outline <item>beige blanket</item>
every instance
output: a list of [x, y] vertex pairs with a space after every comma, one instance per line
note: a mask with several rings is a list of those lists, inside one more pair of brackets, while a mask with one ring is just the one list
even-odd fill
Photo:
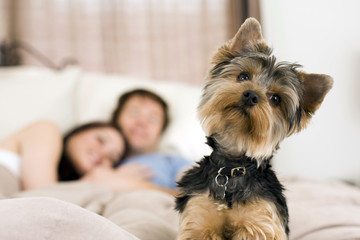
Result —
[[[6, 226], [7, 231], [1, 231], [0, 239], [134, 239], [138, 238], [144, 240], [168, 240], [175, 239], [178, 225], [178, 214], [174, 209], [174, 197], [163, 193], [154, 191], [142, 191], [119, 193], [115, 193], [99, 186], [77, 182], [61, 183], [41, 189], [16, 193], [17, 185], [12, 176], [3, 173], [0, 166], [0, 192], [3, 198], [12, 198], [0, 200], [0, 226]], [[352, 187], [340, 182], [325, 182], [295, 178], [285, 178], [281, 181], [285, 184], [290, 216], [290, 239], [299, 240], [323, 240], [360, 239], [360, 192], [357, 187]]]
[[68, 202], [58, 200], [51, 198], [37, 198], [24, 198], [0, 200], [0, 239], [13, 240], [32, 240], [36, 239], [69, 240], [78, 240], [82, 239], [97, 240], [99, 239], [104, 240], [123, 239], [132, 240], [139, 240], [137, 238], [111, 222], [100, 216]]
[[7, 229], [6, 231], [0, 230], [0, 239], [115, 239], [119, 239], [170, 240], [176, 238], [178, 215], [174, 208], [174, 198], [170, 195], [155, 191], [144, 191], [116, 193], [100, 186], [79, 182], [59, 183], [45, 188], [28, 191], [17, 192], [18, 186], [13, 176], [7, 170], [0, 166], [0, 193], [3, 200], [0, 200], [0, 223], [1, 229]]
[[350, 186], [344, 183], [333, 181], [316, 181], [307, 179], [295, 178], [287, 178], [283, 180], [286, 190], [286, 195], [289, 209], [290, 219], [290, 239], [297, 240], [332, 240], [355, 239], [360, 239], [360, 192], [358, 187]]

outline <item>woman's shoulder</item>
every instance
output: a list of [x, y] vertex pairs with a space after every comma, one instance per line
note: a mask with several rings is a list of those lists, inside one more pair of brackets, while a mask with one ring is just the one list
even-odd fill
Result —
[[28, 125], [20, 134], [25, 137], [22, 138], [27, 139], [29, 139], [28, 138], [36, 140], [37, 139], [41, 139], [45, 140], [48, 139], [52, 140], [56, 139], [61, 140], [62, 138], [62, 134], [60, 128], [55, 123], [48, 120], [41, 120]]
[[61, 138], [61, 131], [59, 127], [54, 123], [50, 121], [46, 120], [40, 120], [42, 121], [37, 121], [30, 124], [24, 127], [18, 131], [14, 133], [7, 138], [0, 142], [0, 148], [4, 149], [18, 153], [20, 152], [20, 145], [25, 141], [30, 141], [38, 139], [48, 139], [46, 137], [51, 137], [51, 139], [56, 139]]
[[27, 126], [27, 128], [35, 130], [37, 130], [52, 131], [57, 133], [61, 133], [59, 126], [52, 121], [48, 120], [41, 120], [34, 122]]

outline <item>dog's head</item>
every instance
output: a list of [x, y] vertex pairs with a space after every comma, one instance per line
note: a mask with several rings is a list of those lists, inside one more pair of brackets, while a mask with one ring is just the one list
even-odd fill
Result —
[[319, 74], [309, 74], [299, 71], [300, 65], [283, 62], [277, 62], [263, 38], [260, 24], [253, 18], [249, 18], [242, 25], [234, 37], [219, 49], [213, 58], [213, 67], [208, 74], [199, 108], [199, 115], [203, 128], [208, 136], [213, 136], [219, 144], [231, 154], [235, 155], [244, 154], [260, 161], [271, 156], [276, 149], [281, 140], [295, 132], [302, 130], [308, 123], [312, 115], [319, 107], [325, 96], [331, 88], [333, 81], [330, 76]]

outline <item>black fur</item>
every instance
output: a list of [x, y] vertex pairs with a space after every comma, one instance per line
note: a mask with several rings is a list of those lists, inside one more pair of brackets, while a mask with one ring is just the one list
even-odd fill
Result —
[[[212, 137], [208, 137], [208, 144], [214, 149], [210, 156], [206, 156], [201, 160], [192, 169], [188, 170], [178, 183], [178, 187], [180, 188], [181, 194], [176, 200], [176, 209], [182, 212], [185, 208], [187, 203], [193, 194], [200, 193], [210, 192], [210, 197], [217, 201], [222, 201], [227, 203], [229, 207], [236, 202], [246, 202], [257, 197], [273, 202], [276, 206], [279, 213], [284, 218], [284, 226], [286, 226], [286, 233], [289, 234], [288, 221], [288, 210], [285, 198], [283, 194], [284, 188], [278, 180], [274, 172], [271, 168], [270, 162], [271, 158], [262, 161], [262, 165], [258, 167], [252, 167], [257, 164], [255, 160], [245, 156], [229, 156], [226, 152]], [[243, 176], [229, 177], [225, 198], [219, 200], [217, 194], [219, 186], [215, 183], [215, 179], [221, 167], [238, 167], [243, 166], [247, 168], [246, 174]]]

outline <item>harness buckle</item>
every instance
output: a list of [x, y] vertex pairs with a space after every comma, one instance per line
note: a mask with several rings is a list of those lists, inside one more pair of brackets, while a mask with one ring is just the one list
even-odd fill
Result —
[[244, 176], [245, 174], [246, 176], [246, 168], [244, 167], [235, 167], [237, 168], [233, 168], [231, 171], [231, 177], [237, 176], [241, 174]]

